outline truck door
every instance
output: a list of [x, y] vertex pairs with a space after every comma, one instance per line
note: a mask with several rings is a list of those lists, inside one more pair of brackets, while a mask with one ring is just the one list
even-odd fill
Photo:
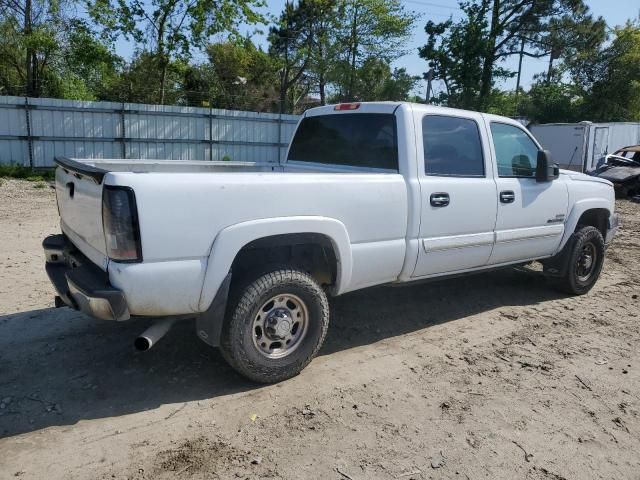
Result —
[[497, 192], [490, 160], [490, 156], [482, 115], [471, 112], [462, 112], [451, 115], [425, 114], [417, 111], [415, 121], [416, 127], [422, 126], [422, 135], [418, 134], [416, 138], [418, 157], [418, 175], [421, 193], [421, 220], [419, 234], [419, 252], [413, 276], [420, 277], [457, 272], [484, 266], [488, 262], [494, 242], [494, 232], [497, 210]]
[[496, 242], [488, 264], [494, 265], [543, 257], [553, 254], [558, 247], [564, 232], [564, 223], [568, 207], [568, 193], [566, 185], [562, 180], [538, 183], [535, 178], [535, 171], [539, 147], [524, 129], [515, 125], [491, 121], [489, 125], [496, 162], [496, 182], [498, 190], [498, 211], [496, 227]]

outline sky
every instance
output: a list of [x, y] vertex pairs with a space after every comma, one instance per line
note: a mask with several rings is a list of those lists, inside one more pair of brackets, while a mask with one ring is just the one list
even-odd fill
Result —
[[[401, 0], [407, 9], [421, 15], [415, 25], [412, 37], [406, 48], [409, 53], [395, 62], [393, 66], [406, 68], [409, 74], [420, 76], [426, 71], [426, 62], [418, 56], [418, 48], [426, 42], [426, 35], [424, 31], [424, 25], [430, 20], [436, 22], [443, 21], [451, 16], [455, 19], [460, 17], [461, 13], [458, 7], [458, 0]], [[628, 19], [638, 18], [640, 14], [640, 0], [585, 0], [595, 16], [603, 16], [609, 27], [613, 27], [624, 24]], [[534, 74], [546, 71], [548, 63], [548, 58], [537, 59], [525, 57], [523, 62], [522, 85], [526, 88], [531, 84]], [[266, 0], [267, 6], [262, 12], [277, 16], [282, 11], [286, 0]], [[119, 41], [116, 46], [118, 53], [129, 59], [132, 53], [132, 45], [124, 41]], [[517, 70], [517, 57], [513, 56], [505, 62], [504, 66], [513, 70]], [[267, 47], [265, 34], [255, 34], [252, 38], [258, 44]], [[503, 81], [501, 87], [507, 89], [515, 89], [516, 78]], [[421, 96], [426, 94], [426, 82], [420, 82], [414, 93]], [[438, 82], [434, 82], [434, 94], [437, 95], [442, 87]], [[243, 33], [253, 32], [257, 27], [253, 26], [242, 29]], [[194, 55], [196, 61], [205, 61], [202, 54]], [[261, 26], [262, 30], [266, 31], [267, 27]]]

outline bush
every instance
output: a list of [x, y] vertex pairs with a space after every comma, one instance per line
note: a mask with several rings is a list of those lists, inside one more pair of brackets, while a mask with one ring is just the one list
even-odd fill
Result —
[[13, 164], [8, 165], [0, 165], [0, 177], [4, 177], [21, 179], [33, 182], [40, 182], [49, 180], [53, 180], [55, 175], [53, 170], [42, 170], [38, 171], [31, 168]]

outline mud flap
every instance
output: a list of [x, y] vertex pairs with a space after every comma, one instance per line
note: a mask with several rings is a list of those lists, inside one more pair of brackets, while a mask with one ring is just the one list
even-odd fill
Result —
[[216, 295], [209, 308], [203, 313], [197, 317], [196, 326], [197, 336], [206, 343], [211, 346], [217, 347], [220, 343], [220, 338], [224, 321], [228, 296], [231, 280], [231, 272], [229, 272], [223, 281]]
[[574, 234], [572, 235], [560, 252], [553, 257], [547, 259], [542, 262], [544, 275], [550, 277], [563, 277], [567, 272], [569, 260], [569, 255], [575, 242]]

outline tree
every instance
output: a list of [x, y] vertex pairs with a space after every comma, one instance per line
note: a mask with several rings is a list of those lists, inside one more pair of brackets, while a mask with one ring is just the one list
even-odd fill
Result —
[[[409, 99], [412, 90], [415, 86], [419, 78], [408, 74], [404, 68], [391, 70], [389, 63], [382, 59], [375, 57], [369, 57], [363, 63], [361, 67], [356, 70], [356, 77], [354, 83], [353, 100], [362, 101], [405, 101]], [[338, 97], [334, 100], [339, 101]]]
[[522, 29], [517, 36], [521, 42], [520, 56], [526, 56], [536, 58], [549, 57], [549, 61], [546, 78], [548, 84], [553, 74], [554, 61], [559, 59], [570, 60], [579, 57], [582, 53], [599, 47], [606, 39], [606, 23], [602, 17], [595, 18], [589, 13], [589, 9], [581, 2], [577, 2], [571, 9], [570, 13], [560, 16], [552, 16], [544, 23], [534, 18], [531, 24]]
[[0, 94], [5, 95], [21, 95], [25, 94], [26, 79], [25, 70], [25, 60], [26, 56], [24, 40], [21, 33], [20, 28], [16, 23], [14, 19], [10, 18], [0, 22]]
[[41, 23], [41, 17], [37, 16], [38, 25], [33, 27], [31, 34], [25, 35], [24, 30], [13, 15], [7, 16], [0, 24], [0, 91], [5, 94], [39, 96], [91, 100], [108, 98], [110, 85], [117, 79], [123, 61], [95, 36], [85, 21], [77, 19], [68, 19], [60, 15], [53, 15], [49, 13], [50, 23]]
[[42, 77], [58, 47], [59, 33], [65, 31], [64, 18], [66, 4], [58, 0], [0, 0], [0, 17], [3, 32], [6, 36], [2, 42], [3, 55], [8, 55], [7, 61], [15, 72], [15, 76], [23, 87], [21, 93], [31, 96], [40, 96], [42, 92]]
[[212, 76], [210, 89], [211, 97], [216, 108], [241, 109], [256, 111], [271, 110], [277, 101], [278, 95], [276, 87], [278, 78], [276, 62], [265, 52], [257, 47], [248, 39], [243, 39], [237, 42], [230, 42], [211, 44], [207, 48]]
[[550, 55], [556, 57], [580, 31], [603, 25], [601, 20], [594, 21], [589, 15], [583, 0], [470, 0], [460, 2], [460, 7], [465, 14], [464, 18], [457, 22], [450, 20], [436, 24], [430, 22], [427, 26], [428, 42], [421, 50], [422, 57], [433, 65], [443, 81], [450, 83], [455, 88], [448, 88], [451, 99], [467, 107], [480, 109], [488, 107], [495, 81], [515, 74], [499, 66], [501, 62], [512, 55], [540, 57]]
[[104, 27], [107, 33], [131, 38], [139, 43], [146, 42], [147, 50], [156, 57], [159, 70], [157, 102], [165, 104], [167, 77], [171, 60], [190, 58], [192, 47], [203, 47], [212, 35], [222, 32], [235, 32], [239, 23], [244, 22], [251, 24], [261, 21], [261, 17], [253, 9], [264, 4], [261, 0], [90, 0], [89, 13], [94, 20]]
[[367, 58], [377, 57], [389, 62], [393, 61], [405, 53], [406, 44], [416, 19], [415, 15], [407, 11], [399, 0], [343, 0], [341, 7], [341, 16], [344, 20], [337, 32], [337, 41], [341, 46], [341, 65], [336, 68], [336, 75], [334, 79], [337, 84], [341, 99], [349, 100], [354, 97], [357, 72]]
[[587, 9], [582, 0], [480, 0], [482, 4], [491, 5], [491, 10], [489, 30], [483, 62], [479, 97], [481, 104], [488, 98], [494, 83], [494, 71], [496, 67], [496, 63], [518, 52], [517, 45], [522, 39], [520, 34], [521, 30], [544, 30], [541, 26], [554, 17], [578, 13]]
[[571, 84], [563, 83], [559, 72], [555, 72], [549, 80], [546, 74], [539, 75], [527, 94], [524, 102], [519, 105], [521, 114], [535, 123], [572, 122], [582, 121], [583, 100], [575, 86]]
[[312, 34], [309, 45], [310, 63], [308, 75], [311, 83], [316, 85], [321, 105], [326, 105], [327, 88], [339, 57], [340, 45], [335, 35], [340, 24], [339, 18], [342, 10], [337, 0], [312, 0], [309, 5], [310, 10], [308, 27]]
[[311, 6], [313, 1], [308, 2], [303, 0], [294, 5], [287, 0], [285, 7], [276, 24], [271, 27], [269, 35], [270, 48], [269, 53], [276, 60], [279, 73], [279, 113], [292, 112], [295, 107], [296, 101], [289, 101], [289, 95], [296, 84], [300, 83], [304, 76], [308, 71], [311, 60], [311, 51], [314, 32], [309, 30], [310, 16], [313, 12]]
[[593, 75], [590, 83], [586, 83], [583, 78], [583, 85], [588, 89], [585, 96], [585, 110], [591, 120], [598, 121], [640, 121], [640, 23], [629, 23], [623, 27], [614, 29], [614, 37], [610, 45], [601, 50], [596, 59], [595, 65], [589, 68]]
[[472, 109], [477, 108], [480, 91], [483, 62], [487, 46], [488, 30], [487, 16], [488, 12], [487, 4], [483, 3], [460, 4], [465, 16], [461, 21], [455, 23], [450, 19], [444, 22], [436, 23], [429, 21], [425, 27], [427, 35], [427, 44], [419, 49], [419, 55], [428, 62], [429, 67], [433, 69], [434, 78], [440, 79], [444, 84], [446, 93], [437, 100], [453, 107]]
[[[60, 55], [57, 64], [63, 84], [72, 84], [81, 85], [81, 89], [86, 93], [82, 95], [75, 95], [75, 98], [81, 98], [91, 100], [111, 100], [119, 82], [119, 78], [125, 64], [124, 60], [113, 52], [110, 48], [97, 38], [88, 25], [83, 20], [73, 20], [67, 33], [61, 44], [61, 49], [64, 53]], [[69, 89], [64, 98], [69, 98], [73, 94]]]

